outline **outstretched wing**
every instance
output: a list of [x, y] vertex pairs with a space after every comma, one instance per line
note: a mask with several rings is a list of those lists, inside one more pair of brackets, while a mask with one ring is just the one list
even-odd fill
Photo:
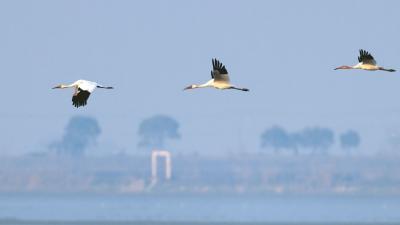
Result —
[[212, 77], [216, 82], [224, 82], [229, 83], [229, 78], [228, 73], [225, 67], [221, 62], [216, 59], [212, 59], [213, 69], [213, 71], [211, 71]]
[[372, 55], [368, 52], [362, 49], [360, 49], [359, 52], [360, 52], [360, 56], [358, 57], [358, 61], [361, 63], [365, 64], [376, 65], [376, 62]]
[[91, 93], [95, 90], [98, 85], [96, 82], [89, 81], [85, 80], [79, 80], [79, 82], [78, 87], [82, 90], [87, 91]]
[[80, 88], [78, 88], [76, 92], [74, 94], [72, 98], [73, 105], [78, 108], [78, 107], [83, 106], [85, 106], [90, 95], [90, 92], [85, 90], [83, 90]]

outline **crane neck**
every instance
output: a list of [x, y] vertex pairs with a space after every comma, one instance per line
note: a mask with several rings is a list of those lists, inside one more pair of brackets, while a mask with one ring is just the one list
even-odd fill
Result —
[[74, 87], [77, 85], [74, 83], [70, 84], [61, 84], [61, 88], [69, 88]]

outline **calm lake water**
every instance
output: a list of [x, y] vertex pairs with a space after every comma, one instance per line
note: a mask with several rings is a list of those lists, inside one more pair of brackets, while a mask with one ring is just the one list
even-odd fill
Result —
[[[44, 195], [10, 194], [8, 195], [0, 195], [0, 224], [56, 224], [160, 224], [190, 224], [195, 224], [199, 222], [208, 224], [223, 223], [231, 224], [231, 222], [246, 224], [259, 223], [294, 223], [298, 224], [317, 223], [338, 223], [342, 222], [351, 223], [355, 222], [372, 224], [385, 223], [400, 223], [400, 197], [373, 197], [367, 196], [359, 197], [331, 197], [289, 196], [234, 196], [212, 195], [198, 196], [128, 195]], [[81, 221], [79, 222], [65, 222], [67, 221]], [[123, 222], [125, 221], [137, 221], [135, 222]]]

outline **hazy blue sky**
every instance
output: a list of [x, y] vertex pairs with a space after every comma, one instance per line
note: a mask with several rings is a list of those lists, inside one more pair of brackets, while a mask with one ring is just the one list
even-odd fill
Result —
[[[243, 1], [220, 0], [182, 1], [83, 1], [17, 1], [0, 1], [0, 71], [2, 83], [0, 117], [0, 155], [18, 154], [44, 150], [49, 143], [60, 138], [70, 117], [76, 115], [89, 115], [98, 119], [103, 131], [99, 141], [98, 153], [125, 151], [134, 154], [138, 142], [137, 129], [142, 119], [161, 113], [175, 117], [181, 124], [182, 140], [170, 146], [180, 151], [195, 151], [209, 153], [254, 152], [259, 150], [261, 131], [277, 123], [290, 130], [297, 130], [307, 126], [317, 125], [331, 127], [339, 134], [349, 128], [359, 130], [363, 138], [362, 151], [371, 153], [382, 151], [387, 133], [400, 130], [400, 73], [353, 71], [333, 71], [334, 66], [357, 63], [358, 49], [363, 48], [371, 52], [382, 66], [399, 69], [400, 31], [400, 1]], [[250, 92], [208, 90], [181, 91], [187, 84], [204, 82], [210, 79], [211, 57], [217, 57], [226, 65], [234, 84], [250, 88]], [[71, 106], [71, 90], [51, 90], [52, 86], [61, 82], [69, 83], [80, 78], [96, 81], [102, 84], [114, 86], [114, 90], [96, 90], [86, 107], [77, 109]]]

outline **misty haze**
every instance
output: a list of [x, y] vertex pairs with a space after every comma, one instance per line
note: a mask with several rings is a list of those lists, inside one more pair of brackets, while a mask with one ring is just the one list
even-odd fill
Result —
[[[176, 225], [215, 224], [400, 224], [400, 104], [398, 100], [400, 82], [398, 57], [400, 34], [399, 1], [389, 0], [380, 2], [352, 0], [320, 1], [315, 0], [251, 1], [198, 1], [58, 0], [17, 1], [5, 0], [0, 2], [0, 72], [2, 76], [0, 126], [0, 225], [65, 224], [172, 224]], [[99, 83], [88, 82], [61, 90], [51, 88], [85, 79]]]

